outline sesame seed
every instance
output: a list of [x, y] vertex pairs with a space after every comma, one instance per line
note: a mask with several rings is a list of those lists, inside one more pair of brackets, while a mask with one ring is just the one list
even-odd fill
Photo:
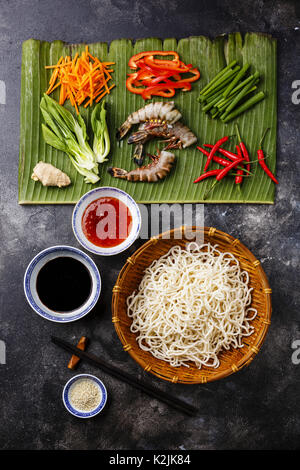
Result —
[[70, 388], [69, 397], [71, 405], [75, 408], [79, 410], [86, 411], [90, 411], [96, 408], [99, 404], [102, 398], [102, 394], [99, 388], [92, 380], [88, 379], [83, 379], [74, 383], [74, 385]]

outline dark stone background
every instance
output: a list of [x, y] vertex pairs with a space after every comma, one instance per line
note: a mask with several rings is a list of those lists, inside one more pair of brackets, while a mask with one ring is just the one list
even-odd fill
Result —
[[[0, 449], [300, 449], [300, 365], [292, 365], [292, 341], [300, 339], [299, 318], [298, 252], [299, 240], [298, 163], [300, 107], [291, 103], [292, 82], [300, 77], [300, 1], [237, 0], [200, 1], [52, 0], [0, 0], [0, 79], [5, 80], [7, 88], [7, 105], [0, 105], [1, 205], [1, 308], [0, 339], [7, 343], [7, 365], [0, 365]], [[141, 242], [137, 242], [129, 253], [110, 259], [100, 258], [96, 260], [103, 278], [103, 293], [96, 310], [80, 321], [65, 325], [52, 324], [33, 313], [24, 298], [22, 282], [27, 264], [40, 250], [55, 244], [78, 245], [71, 231], [71, 206], [18, 206], [17, 191], [21, 46], [23, 41], [31, 37], [49, 41], [60, 39], [74, 43], [112, 40], [123, 37], [138, 38], [152, 36], [177, 38], [203, 34], [211, 37], [233, 31], [257, 31], [269, 33], [278, 39], [278, 83], [279, 87], [278, 132], [278, 177], [280, 181], [274, 206], [262, 205], [205, 205], [205, 222], [240, 238], [261, 261], [273, 290], [273, 313], [272, 324], [263, 347], [251, 366], [228, 378], [208, 385], [186, 386], [168, 384], [149, 375], [144, 379], [199, 406], [199, 417], [189, 418], [84, 364], [78, 370], [94, 373], [103, 379], [108, 389], [109, 401], [104, 412], [93, 420], [79, 420], [68, 414], [61, 401], [62, 388], [72, 374], [67, 368], [68, 355], [50, 343], [50, 335], [54, 334], [75, 342], [83, 333], [91, 337], [91, 350], [116, 365], [140, 377], [143, 372], [122, 348], [113, 328], [110, 309], [111, 289], [125, 260]]]

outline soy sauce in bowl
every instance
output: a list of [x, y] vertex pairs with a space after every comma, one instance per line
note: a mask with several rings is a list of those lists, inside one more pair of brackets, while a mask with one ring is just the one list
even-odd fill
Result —
[[91, 294], [92, 284], [92, 280], [89, 272], [85, 265], [73, 257], [65, 256], [59, 256], [45, 263], [38, 273], [36, 281], [36, 288], [40, 301], [50, 310], [61, 313], [69, 312], [80, 308], [87, 300]]

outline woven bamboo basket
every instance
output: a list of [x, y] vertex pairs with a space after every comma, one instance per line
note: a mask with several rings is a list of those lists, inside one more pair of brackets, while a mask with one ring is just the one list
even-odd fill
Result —
[[[116, 283], [113, 289], [112, 306], [112, 319], [117, 333], [123, 345], [123, 349], [128, 352], [131, 356], [145, 371], [153, 374], [162, 379], [175, 383], [195, 384], [211, 382], [225, 377], [241, 369], [252, 361], [258, 352], [265, 338], [271, 319], [271, 290], [266, 276], [258, 260], [239, 240], [213, 227], [190, 227], [186, 228], [182, 227], [151, 238], [130, 257], [120, 272]], [[197, 230], [199, 235], [203, 235], [204, 242], [219, 246], [220, 251], [231, 252], [239, 261], [242, 269], [248, 271], [250, 279], [249, 284], [253, 288], [251, 306], [259, 312], [251, 323], [255, 329], [252, 335], [244, 338], [242, 348], [226, 350], [219, 353], [220, 364], [218, 368], [203, 367], [199, 369], [191, 362], [189, 368], [183, 366], [179, 367], [172, 367], [166, 362], [155, 358], [150, 352], [144, 351], [140, 348], [136, 340], [136, 335], [130, 331], [131, 319], [127, 316], [126, 299], [133, 291], [137, 290], [146, 269], [154, 260], [159, 258], [167, 252], [172, 246], [177, 245], [183, 246], [192, 239], [188, 235], [186, 239], [187, 231]]]

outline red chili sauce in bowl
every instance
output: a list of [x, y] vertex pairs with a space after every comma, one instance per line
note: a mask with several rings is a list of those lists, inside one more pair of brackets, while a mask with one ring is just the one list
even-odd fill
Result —
[[86, 208], [83, 214], [81, 223], [83, 232], [87, 239], [94, 245], [105, 248], [110, 248], [120, 245], [128, 236], [132, 227], [132, 215], [127, 205], [118, 199], [113, 197], [102, 197], [91, 202]]

